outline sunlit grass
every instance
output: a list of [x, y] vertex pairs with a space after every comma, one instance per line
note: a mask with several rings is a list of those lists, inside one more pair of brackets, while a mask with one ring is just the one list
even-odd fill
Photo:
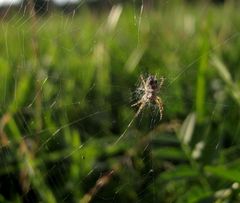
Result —
[[[15, 17], [2, 22], [0, 40], [0, 94], [0, 141], [1, 145], [0, 154], [2, 166], [0, 170], [0, 180], [4, 187], [1, 191], [0, 200], [6, 202], [42, 201], [47, 202], [86, 202], [91, 199], [96, 202], [105, 202], [104, 197], [119, 202], [198, 202], [206, 200], [219, 202], [230, 201], [239, 201], [239, 149], [240, 117], [239, 113], [240, 98], [239, 79], [240, 75], [239, 62], [240, 45], [239, 28], [240, 18], [237, 5], [227, 3], [217, 6], [210, 4], [198, 5], [170, 4], [151, 9], [144, 8], [142, 16], [139, 7], [122, 6], [114, 7], [110, 13], [94, 14], [84, 8], [73, 17], [57, 13], [37, 19], [37, 27], [35, 39], [39, 50], [37, 60], [32, 46], [33, 34], [31, 30], [31, 20], [24, 16]], [[150, 73], [167, 78], [160, 95], [164, 104], [163, 120], [159, 121], [158, 111], [145, 110], [127, 131], [125, 137], [116, 145], [112, 145], [124, 131], [136, 112], [131, 107], [131, 91], [134, 91], [139, 75]]]

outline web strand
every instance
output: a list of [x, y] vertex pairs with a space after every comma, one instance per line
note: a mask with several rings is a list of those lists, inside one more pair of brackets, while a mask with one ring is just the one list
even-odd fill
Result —
[[142, 104], [139, 108], [137, 112], [132, 119], [125, 130], [124, 131], [119, 137], [113, 145], [116, 145], [125, 135], [128, 130], [131, 126], [134, 121], [138, 116], [142, 110], [144, 108], [145, 104], [144, 105]]

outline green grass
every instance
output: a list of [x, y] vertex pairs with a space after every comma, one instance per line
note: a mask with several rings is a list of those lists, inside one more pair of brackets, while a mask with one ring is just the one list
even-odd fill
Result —
[[[32, 32], [32, 20], [27, 16], [16, 15], [9, 19], [1, 22], [0, 47], [0, 141], [1, 145], [0, 154], [1, 159], [0, 177], [1, 183], [0, 202], [87, 202], [91, 199], [95, 202], [240, 202], [238, 184], [240, 180], [239, 166], [240, 136], [240, 70], [239, 66], [240, 40], [239, 34], [240, 24], [239, 6], [229, 1], [223, 5], [218, 6], [211, 4], [184, 4], [176, 1], [175, 4], [165, 4], [151, 10], [144, 9], [139, 28], [139, 16], [140, 8], [127, 5], [115, 8], [112, 13], [116, 20], [115, 24], [107, 11], [99, 15], [91, 13], [87, 8], [83, 8], [73, 17], [57, 13], [36, 19], [37, 31]], [[125, 129], [133, 117], [136, 109], [131, 108], [131, 94], [141, 74], [147, 75], [149, 73], [167, 78], [160, 94], [164, 103], [163, 121], [159, 121], [159, 115], [156, 109], [145, 110], [136, 120], [119, 143], [112, 145]], [[32, 39], [36, 44], [39, 52], [34, 51]], [[105, 182], [98, 189], [99, 181]], [[114, 169], [113, 175], [108, 174]]]

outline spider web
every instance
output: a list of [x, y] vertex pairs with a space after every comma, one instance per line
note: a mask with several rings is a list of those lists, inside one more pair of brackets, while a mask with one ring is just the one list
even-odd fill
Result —
[[[187, 61], [176, 65], [174, 60], [166, 63], [174, 68], [159, 69], [153, 66], [160, 66], [155, 61], [150, 64], [144, 60], [148, 48], [144, 38], [152, 27], [148, 24], [147, 11], [143, 2], [132, 1], [130, 25], [137, 36], [135, 41], [131, 45], [135, 50], [127, 56], [126, 63], [118, 65], [129, 72], [128, 79], [120, 75], [113, 75], [113, 81], [106, 86], [101, 81], [111, 80], [103, 74], [101, 79], [95, 77], [84, 84], [87, 76], [92, 74], [83, 70], [69, 70], [67, 65], [92, 67], [90, 62], [80, 63], [75, 61], [76, 55], [80, 55], [79, 39], [75, 39], [75, 35], [79, 34], [82, 28], [77, 22], [76, 12], [86, 6], [86, 1], [81, 1], [73, 10], [70, 15], [65, 15], [67, 7], [59, 14], [33, 19], [36, 17], [31, 6], [26, 9], [23, 3], [13, 14], [8, 17], [12, 4], [4, 13], [2, 20], [2, 33], [1, 37], [5, 47], [2, 59], [2, 64], [16, 68], [8, 76], [13, 84], [9, 84], [7, 80], [3, 78], [2, 85], [4, 91], [1, 106], [1, 159], [2, 165], [1, 174], [2, 186], [1, 201], [12, 201], [35, 202], [41, 200], [45, 202], [74, 202], [78, 201], [87, 202], [92, 198], [97, 202], [122, 202], [121, 196], [130, 188], [138, 187], [137, 192], [140, 201], [158, 202], [157, 163], [154, 158], [155, 149], [159, 147], [156, 130], [165, 125], [170, 128], [177, 126], [185, 119], [186, 114], [194, 111], [196, 98], [191, 97], [186, 93], [192, 90], [190, 86], [195, 82], [191, 75], [196, 75], [197, 71], [196, 65], [206, 54], [195, 54]], [[151, 110], [145, 109], [128, 130], [123, 140], [113, 147], [113, 143], [124, 130], [134, 115], [134, 111], [128, 111], [131, 104], [129, 100], [131, 92], [135, 89], [134, 84], [140, 73], [163, 75], [166, 81], [160, 95], [165, 105], [164, 112], [164, 121], [160, 123], [157, 109], [153, 105]], [[97, 58], [94, 65], [108, 65], [108, 57], [104, 51], [109, 40], [113, 40], [121, 26], [120, 22], [126, 5], [116, 6], [98, 22], [98, 26], [91, 35], [86, 38], [88, 45], [84, 49], [84, 53], [91, 61], [93, 56]], [[235, 110], [234, 104], [224, 102], [216, 105], [216, 101], [212, 97], [205, 99], [210, 115], [210, 121], [215, 119], [215, 114], [219, 106], [223, 107], [224, 111], [230, 113]], [[236, 31], [206, 52], [209, 56], [220, 48], [224, 47], [238, 39], [240, 33]], [[51, 19], [61, 17], [57, 33], [51, 39], [47, 33]], [[170, 57], [186, 51], [184, 47], [174, 44]], [[54, 61], [47, 53], [55, 53], [57, 48], [63, 56], [53, 54], [60, 62], [53, 65]], [[184, 98], [177, 94], [176, 88], [186, 91]], [[29, 85], [33, 93], [25, 94], [30, 98], [24, 98], [24, 93]], [[113, 92], [111, 105], [105, 101], [109, 96], [109, 91]], [[187, 43], [194, 43], [191, 37], [191, 27], [187, 39]], [[78, 79], [73, 84], [70, 78], [74, 75], [78, 75]], [[179, 86], [181, 81], [185, 81], [188, 88]], [[11, 36], [13, 30], [17, 30], [16, 39]], [[207, 4], [200, 13], [204, 15], [207, 11]], [[74, 38], [70, 42], [63, 42], [66, 37]], [[140, 159], [135, 160], [134, 153], [140, 154]], [[167, 135], [171, 139], [174, 133], [170, 130]], [[218, 148], [219, 143], [216, 137], [214, 148]], [[22, 57], [20, 63], [16, 58], [16, 53]], [[20, 51], [13, 52], [15, 46], [20, 47]], [[161, 5], [168, 8], [168, 0]], [[111, 114], [121, 114], [121, 119], [116, 116]], [[60, 63], [62, 67], [51, 67]], [[166, 161], [166, 168], [172, 166]], [[140, 172], [134, 169], [138, 167], [142, 168]], [[17, 40], [16, 45], [12, 44], [12, 40]], [[133, 76], [133, 71], [140, 72]], [[12, 199], [11, 194], [18, 194]], [[129, 202], [134, 198], [129, 195]], [[66, 59], [73, 61], [71, 65]], [[123, 88], [124, 81], [128, 84]], [[7, 193], [4, 188], [10, 188]], [[41, 43], [50, 45], [45, 47]], [[32, 49], [32, 53], [25, 52]], [[173, 113], [178, 110], [178, 114]], [[143, 163], [133, 163], [139, 161]], [[174, 144], [175, 140], [170, 141]], [[145, 166], [141, 167], [144, 162]]]

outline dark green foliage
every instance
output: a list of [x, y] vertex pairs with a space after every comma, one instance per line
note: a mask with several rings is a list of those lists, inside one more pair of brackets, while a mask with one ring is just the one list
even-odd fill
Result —
[[[217, 6], [212, 4], [196, 5], [186, 5], [176, 0], [174, 4], [163, 5], [160, 3], [158, 8], [145, 8], [140, 16], [140, 7], [127, 5], [116, 7], [112, 12], [115, 18], [105, 13], [96, 15], [83, 8], [74, 18], [57, 13], [50, 15], [46, 18], [38, 18], [36, 36], [31, 31], [31, 20], [26, 16], [13, 16], [10, 20], [2, 21], [0, 40], [0, 116], [0, 158], [1, 162], [0, 175], [0, 202], [88, 202], [91, 198], [93, 202], [239, 202], [240, 163], [239, 159], [240, 145], [240, 73], [239, 64], [240, 42], [239, 27], [240, 21], [239, 8], [230, 2]], [[163, 120], [159, 121], [159, 110], [155, 107], [145, 108], [118, 144], [113, 144], [126, 128], [136, 112], [131, 106], [133, 99], [131, 94], [137, 87], [140, 74], [146, 75], [151, 73], [166, 77], [165, 83], [159, 94], [164, 104]], [[38, 46], [38, 56], [35, 55], [32, 44], [34, 39]]]

